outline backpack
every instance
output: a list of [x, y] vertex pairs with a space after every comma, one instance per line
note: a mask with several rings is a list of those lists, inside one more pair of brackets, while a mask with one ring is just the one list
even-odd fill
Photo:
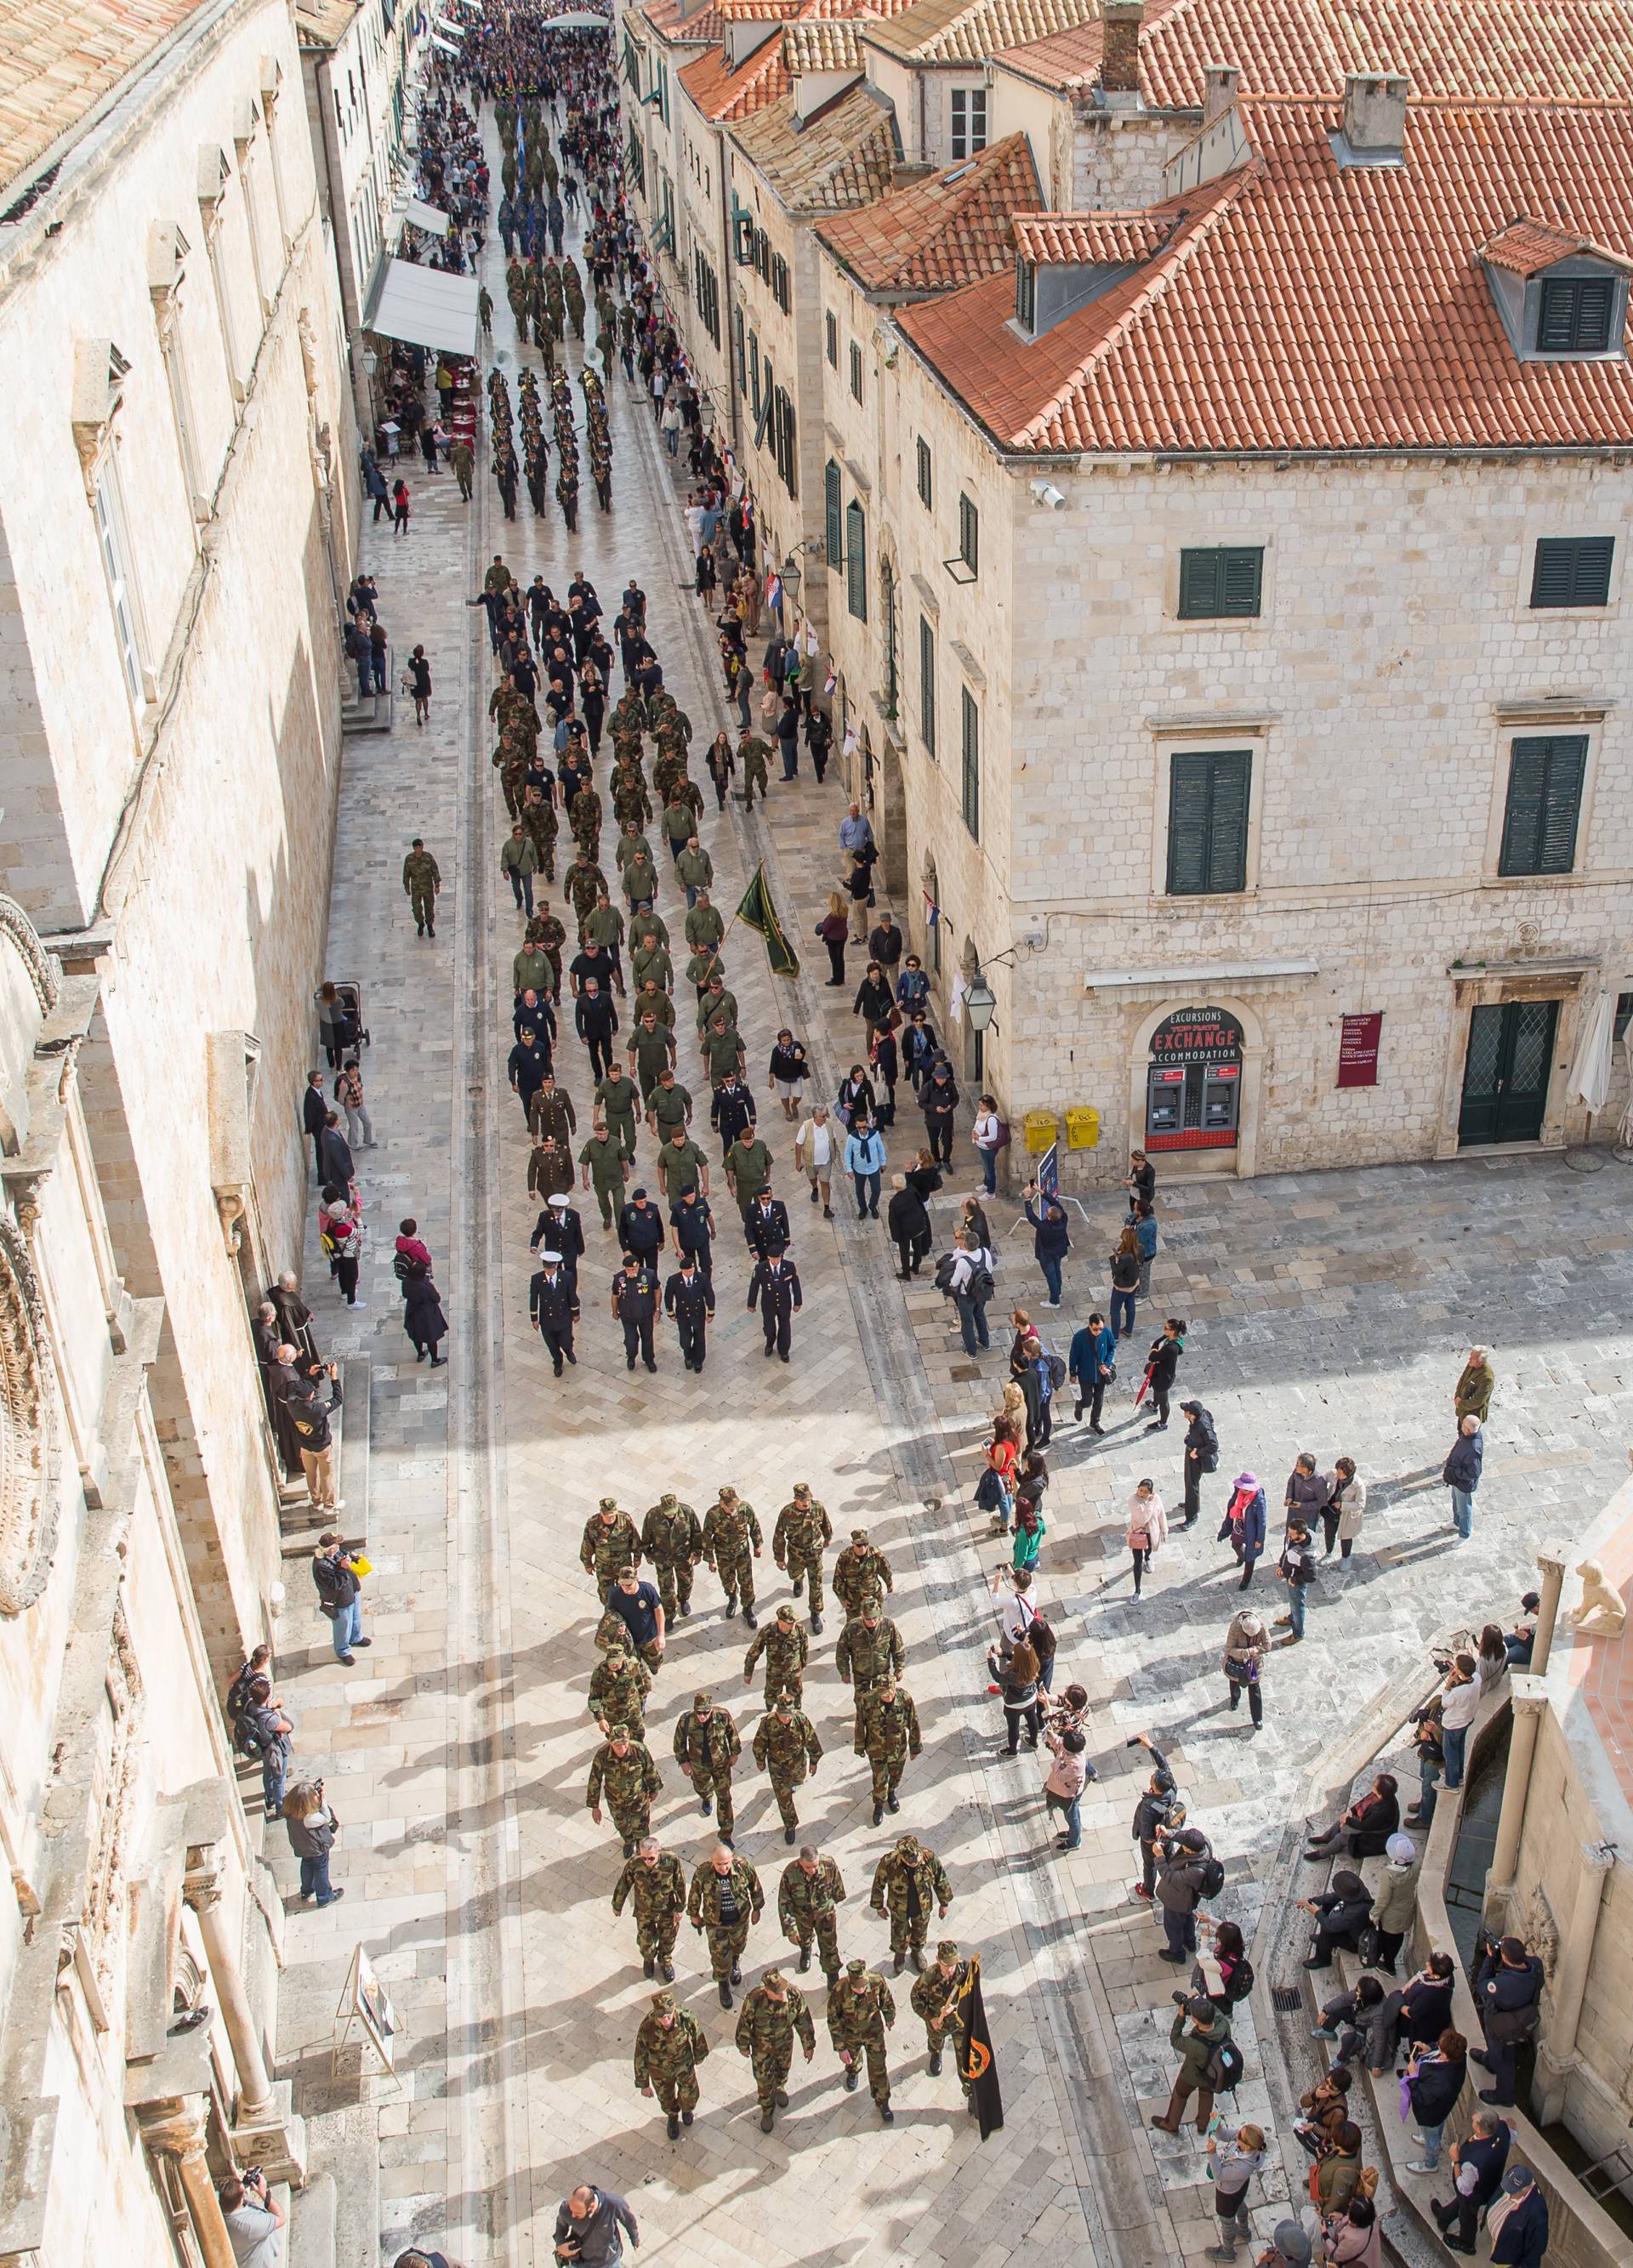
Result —
[[1233, 2039], [1227, 2037], [1213, 2048], [1203, 2068], [1201, 2080], [1201, 2086], [1213, 2094], [1234, 2093], [1245, 2073], [1245, 2059], [1241, 2051]]
[[995, 1282], [990, 1270], [983, 1265], [972, 1271], [966, 1294], [978, 1303], [984, 1303], [993, 1299]]
[[1058, 1392], [1066, 1382], [1067, 1373], [1067, 1366], [1063, 1358], [1053, 1352], [1047, 1352], [1046, 1358], [1050, 1392]]
[[1233, 2006], [1248, 1999], [1253, 1987], [1254, 1973], [1251, 1963], [1245, 1957], [1234, 1964], [1226, 1989], [1227, 2000]]
[[233, 1747], [237, 1753], [246, 1757], [259, 1760], [265, 1752], [265, 1746], [258, 1728], [250, 1719], [247, 1712], [240, 1715], [233, 1725]]
[[1201, 1860], [1200, 1894], [1201, 1897], [1210, 1899], [1218, 1896], [1224, 1887], [1225, 1876], [1223, 1862], [1210, 1852]]

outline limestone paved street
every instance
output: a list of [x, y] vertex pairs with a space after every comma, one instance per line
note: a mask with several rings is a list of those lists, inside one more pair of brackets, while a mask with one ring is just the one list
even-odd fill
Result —
[[[380, 1146], [358, 1160], [371, 1233], [361, 1315], [339, 1306], [310, 1233], [307, 1270], [325, 1344], [373, 1361], [367, 1656], [338, 1668], [296, 1569], [279, 1661], [302, 1763], [323, 1772], [341, 1820], [341, 1907], [289, 1916], [284, 2052], [310, 2110], [355, 2119], [356, 2059], [328, 2087], [329, 2023], [351, 1946], [363, 1940], [397, 2004], [403, 2093], [370, 2079], [381, 2128], [381, 2257], [416, 2236], [465, 2263], [545, 2259], [557, 2198], [584, 2176], [628, 2195], [642, 2223], [642, 2259], [720, 2264], [1196, 2258], [1214, 2231], [1191, 2143], [1152, 2155], [1145, 2117], [1167, 2095], [1169, 1989], [1150, 1917], [1128, 1905], [1133, 1732], [1153, 1729], [1230, 1867], [1223, 1909], [1252, 1924], [1262, 1875], [1326, 1755], [1436, 1628], [1511, 1616], [1541, 1538], [1583, 1527], [1622, 1472], [1632, 1412], [1626, 1174], [1537, 1159], [1158, 1189], [1164, 1241], [1141, 1331], [1171, 1312], [1192, 1323], [1179, 1382], [1215, 1412], [1223, 1454], [1200, 1527], [1160, 1554], [1142, 1605], [1130, 1602], [1121, 1506], [1143, 1472], [1176, 1504], [1180, 1430], [1148, 1439], [1130, 1418], [1137, 1333], [1103, 1444], [1067, 1422], [1055, 1436], [1042, 1587], [1062, 1635], [1056, 1687], [1078, 1677], [1096, 1701], [1083, 1849], [1057, 1859], [1034, 1757], [1002, 1762], [983, 1660], [995, 1547], [972, 1503], [977, 1444], [1003, 1377], [1008, 1304], [1029, 1306], [1060, 1349], [1106, 1283], [1118, 1203], [1107, 1192], [1079, 1225], [1058, 1319], [1006, 1202], [992, 1354], [969, 1365], [933, 1290], [898, 1285], [888, 1245], [839, 1188], [832, 1225], [808, 1206], [765, 1065], [779, 1023], [802, 1034], [830, 1093], [860, 1047], [848, 991], [824, 990], [812, 927], [836, 874], [839, 785], [773, 782], [769, 807], [705, 821], [726, 911], [763, 855], [787, 928], [809, 963], [797, 984], [771, 980], [758, 939], [739, 927], [725, 953], [805, 1290], [790, 1366], [764, 1360], [732, 1200], [716, 1182], [718, 1318], [701, 1379], [663, 1336], [657, 1378], [627, 1373], [605, 1293], [616, 1256], [587, 1197], [578, 1367], [558, 1383], [528, 1323], [528, 1140], [504, 1074], [518, 917], [497, 868], [504, 813], [490, 767], [484, 618], [465, 607], [491, 553], [560, 589], [581, 564], [610, 614], [632, 573], [649, 593], [651, 634], [701, 750], [723, 719], [710, 615], [692, 595], [679, 494], [646, 407], [614, 378], [614, 512], [504, 522], [486, 471], [468, 510], [450, 477], [415, 477], [412, 534], [364, 528], [398, 658], [423, 639], [436, 681], [432, 725], [349, 741], [334, 887], [329, 973], [363, 980], [373, 1044], [364, 1063]], [[766, 1532], [761, 1614], [788, 1594], [770, 1558], [770, 1527], [799, 1479], [825, 1502], [839, 1540], [861, 1523], [890, 1556], [926, 1751], [904, 1780], [902, 1816], [875, 1831], [827, 1621], [805, 1696], [827, 1753], [802, 1815], [846, 1875], [841, 1946], [889, 1969], [884, 1926], [866, 1909], [872, 1868], [900, 1830], [928, 1839], [953, 1879], [950, 1932], [983, 1952], [1007, 2123], [983, 2147], [950, 2074], [932, 2081], [902, 1977], [891, 2051], [897, 2124], [883, 2131], [863, 2089], [846, 2096], [811, 1979], [818, 2049], [767, 2138], [698, 1939], [683, 1929], [677, 1984], [711, 2043], [698, 2123], [674, 2146], [630, 2076], [633, 2031], [648, 2005], [630, 1920], [610, 1915], [618, 1841], [585, 1809], [595, 1596], [576, 1558], [582, 1521], [609, 1493], [638, 1520], [669, 1486], [702, 1512], [728, 1481], [756, 1506]], [[1355, 1454], [1374, 1495], [1356, 1560], [1313, 1593], [1307, 1644], [1272, 1658], [1261, 1736], [1225, 1714], [1217, 1655], [1237, 1593], [1214, 1532], [1231, 1475], [1258, 1470], [1275, 1508], [1296, 1451]], [[739, 1842], [773, 1900], [786, 1852], [771, 1793], [746, 1756], [760, 1702], [741, 1678], [747, 1633], [705, 1569], [651, 1700], [648, 1735], [665, 1781], [654, 1829], [691, 1871], [712, 1844], [669, 1751], [676, 1714], [705, 1683], [739, 1717]], [[1489, 1344], [1499, 1378], [1473, 1543], [1454, 1546], [1441, 1485], [1452, 1384], [1471, 1337]], [[417, 1215], [452, 1322], [449, 1371], [417, 1368], [399, 1322], [390, 1245], [401, 1213]], [[415, 832], [439, 858], [445, 885], [435, 942], [417, 940], [398, 874]], [[567, 1007], [557, 1061], [586, 1132], [590, 1085]], [[517, 351], [491, 246], [497, 349], [514, 386]], [[744, 1980], [787, 1952], [769, 1914], [750, 1936]], [[680, 1077], [706, 1097], [682, 980]], [[937, 1219], [977, 1182], [965, 1145]], [[907, 1107], [888, 1142], [894, 1166], [920, 1138]], [[666, 880], [659, 909], [678, 932], [684, 896]], [[1269, 2112], [1252, 2056], [1244, 2112]]]

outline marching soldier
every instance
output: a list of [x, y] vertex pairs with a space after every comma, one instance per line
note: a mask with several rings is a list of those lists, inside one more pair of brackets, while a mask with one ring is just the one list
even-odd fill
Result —
[[893, 1591], [893, 1576], [888, 1558], [871, 1543], [867, 1529], [853, 1528], [849, 1543], [839, 1554], [833, 1569], [833, 1587], [850, 1616], [859, 1614], [862, 1600], [870, 1593], [876, 1597], [883, 1591]]
[[682, 2124], [691, 2125], [698, 2097], [697, 2066], [709, 2053], [707, 2041], [691, 2012], [677, 2006], [670, 1992], [662, 1992], [654, 1996], [651, 2013], [642, 2020], [637, 2032], [633, 2058], [635, 2083], [642, 2095], [656, 2095], [667, 2116], [669, 2139], [677, 2139]]
[[[950, 2036], [957, 2029], [957, 2007], [965, 1982], [968, 1964], [960, 1960], [956, 1940], [940, 1940], [938, 1944], [936, 1963], [919, 1975], [910, 1994], [910, 2007], [924, 2021], [930, 2076], [940, 2075]], [[971, 2089], [960, 2073], [960, 2080], [967, 2100]]]
[[810, 1627], [818, 1636], [822, 1631], [824, 1550], [832, 1540], [832, 1528], [824, 1506], [812, 1497], [809, 1483], [795, 1484], [791, 1501], [780, 1512], [773, 1536], [773, 1557], [778, 1566], [792, 1575], [794, 1597], [800, 1598], [808, 1578], [810, 1585]]
[[403, 885], [417, 922], [417, 934], [434, 936], [435, 900], [441, 888], [440, 871], [433, 857], [425, 850], [422, 837], [413, 837], [410, 852], [405, 857], [403, 868]]
[[789, 2107], [786, 2086], [791, 2070], [794, 2037], [798, 2036], [808, 2064], [814, 2057], [815, 2037], [813, 2023], [803, 1993], [783, 1977], [778, 1969], [766, 1970], [761, 1982], [747, 1993], [738, 2020], [734, 2040], [739, 2052], [749, 2057], [761, 2114], [761, 2132], [772, 2132], [775, 2109]]
[[615, 1061], [606, 1076], [597, 1085], [593, 1100], [602, 1116], [609, 1131], [616, 1137], [624, 1158], [633, 1161], [637, 1149], [637, 1121], [640, 1108], [640, 1098], [635, 1084], [623, 1067]]
[[935, 1853], [912, 1835], [903, 1835], [876, 1868], [870, 1902], [873, 1911], [883, 1918], [888, 1914], [895, 1973], [899, 1975], [910, 1951], [916, 1972], [924, 1973], [923, 1954], [932, 1903], [937, 1905], [939, 1918], [945, 1918], [953, 1894], [946, 1873]]
[[922, 1744], [916, 1708], [910, 1696], [890, 1677], [863, 1699], [858, 1712], [857, 1751], [867, 1755], [871, 1766], [874, 1826], [882, 1824], [884, 1809], [899, 1810], [897, 1791], [906, 1758], [920, 1756]]
[[654, 1330], [661, 1295], [655, 1271], [632, 1252], [611, 1280], [610, 1304], [611, 1314], [621, 1322], [626, 1355], [626, 1370], [634, 1372], [638, 1350], [648, 1373], [656, 1373]]
[[704, 1551], [702, 1527], [691, 1506], [680, 1503], [673, 1492], [666, 1492], [645, 1516], [640, 1536], [641, 1551], [653, 1567], [667, 1622], [690, 1616], [693, 1572]]
[[642, 1554], [641, 1540], [631, 1517], [620, 1510], [615, 1499], [607, 1496], [600, 1500], [599, 1509], [585, 1524], [580, 1543], [580, 1556], [582, 1567], [595, 1579], [602, 1603], [605, 1606], [611, 1587], [624, 1567], [639, 1565]]
[[742, 1983], [740, 1964], [751, 1923], [760, 1918], [765, 1898], [756, 1870], [750, 1862], [722, 1844], [695, 1870], [686, 1909], [694, 1926], [706, 1932], [712, 1967], [722, 2007], [732, 2007], [731, 1985]]
[[800, 1947], [799, 1971], [809, 1970], [813, 1938], [819, 1950], [824, 1974], [831, 1986], [841, 1973], [837, 1935], [837, 1907], [847, 1896], [837, 1862], [809, 1846], [802, 1846], [796, 1859], [785, 1867], [779, 1887], [778, 1918], [785, 1936]]
[[[462, 438], [455, 438], [449, 448], [449, 463], [455, 475], [462, 499], [469, 502], [473, 494], [473, 453], [469, 443]], [[487, 305], [491, 315], [491, 301], [484, 288], [481, 296]]]
[[649, 1833], [651, 1798], [661, 1791], [661, 1779], [645, 1742], [632, 1739], [627, 1727], [621, 1724], [611, 1727], [608, 1740], [597, 1749], [592, 1760], [586, 1802], [595, 1824], [601, 1824], [603, 1792], [616, 1830], [623, 1839], [624, 1859], [633, 1855], [638, 1840]]
[[769, 745], [757, 735], [746, 731], [739, 741], [737, 755], [744, 782], [744, 798], [746, 807], [752, 809], [757, 786], [763, 803], [768, 798], [768, 779], [767, 761], [770, 752]]
[[905, 1662], [905, 1648], [896, 1624], [882, 1613], [876, 1596], [865, 1599], [861, 1615], [846, 1622], [836, 1646], [835, 1666], [842, 1680], [853, 1685], [855, 1705], [855, 1735], [860, 1754], [861, 1707], [865, 1697], [888, 1677], [899, 1675]]
[[588, 1708], [604, 1736], [609, 1734], [611, 1723], [622, 1721], [636, 1740], [645, 1740], [644, 1704], [653, 1684], [652, 1673], [640, 1659], [631, 1656], [625, 1647], [615, 1646], [608, 1651], [592, 1675], [588, 1690]]
[[673, 1955], [680, 1918], [686, 1908], [686, 1887], [681, 1861], [673, 1854], [661, 1852], [656, 1839], [647, 1836], [641, 1840], [635, 1856], [626, 1860], [610, 1899], [615, 1917], [621, 1915], [625, 1904], [630, 1903], [636, 1925], [638, 1950], [642, 1959], [644, 1977], [651, 1979], [660, 1968], [665, 1982], [675, 1981]]
[[752, 1507], [741, 1500], [735, 1490], [723, 1485], [715, 1504], [706, 1515], [703, 1531], [704, 1556], [722, 1583], [725, 1593], [725, 1613], [729, 1616], [735, 1612], [740, 1594], [744, 1621], [757, 1628], [752, 1557], [762, 1556], [763, 1534]]
[[809, 1720], [786, 1691], [779, 1694], [772, 1713], [763, 1719], [755, 1734], [752, 1749], [755, 1764], [768, 1772], [778, 1803], [786, 1844], [794, 1844], [799, 1822], [793, 1792], [809, 1775], [814, 1776], [822, 1755], [821, 1744]]
[[760, 1258], [752, 1276], [746, 1306], [749, 1311], [760, 1310], [764, 1337], [763, 1354], [769, 1359], [775, 1351], [785, 1364], [790, 1360], [792, 1316], [802, 1307], [802, 1285], [791, 1252], [787, 1251]]
[[691, 1709], [683, 1713], [676, 1725], [673, 1742], [675, 1757], [700, 1800], [701, 1814], [708, 1817], [717, 1803], [720, 1840], [729, 1845], [734, 1842], [735, 1812], [731, 1782], [733, 1767], [741, 1752], [741, 1734], [728, 1711], [713, 1705], [707, 1690], [698, 1690]]
[[857, 1957], [847, 1963], [845, 1975], [830, 1987], [826, 2012], [831, 2038], [845, 2066], [845, 2090], [855, 2091], [861, 2061], [865, 2057], [871, 2094], [884, 2123], [893, 2123], [886, 2056], [886, 2030], [895, 2023], [895, 2001], [883, 1977], [869, 1970], [864, 1961]]
[[763, 1654], [766, 1662], [765, 1697], [768, 1706], [772, 1705], [775, 1695], [787, 1691], [796, 1706], [802, 1705], [803, 1676], [809, 1656], [809, 1642], [791, 1605], [786, 1602], [778, 1608], [774, 1622], [758, 1632], [745, 1653], [743, 1683], [751, 1684], [755, 1667]]
[[707, 1322], [713, 1315], [716, 1301], [711, 1280], [700, 1270], [697, 1252], [689, 1249], [682, 1253], [680, 1268], [665, 1281], [664, 1307], [676, 1322], [686, 1370], [700, 1373], [706, 1361]]

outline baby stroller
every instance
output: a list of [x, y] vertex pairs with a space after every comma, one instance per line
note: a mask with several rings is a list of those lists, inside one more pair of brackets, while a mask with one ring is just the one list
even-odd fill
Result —
[[314, 995], [321, 1038], [330, 1069], [339, 1069], [346, 1053], [370, 1043], [370, 1035], [364, 1021], [360, 986], [357, 983], [326, 981]]

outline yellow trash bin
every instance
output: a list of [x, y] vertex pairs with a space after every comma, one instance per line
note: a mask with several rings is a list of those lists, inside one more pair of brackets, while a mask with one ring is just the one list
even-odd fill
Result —
[[1066, 1114], [1068, 1145], [1070, 1149], [1097, 1147], [1100, 1137], [1100, 1115], [1096, 1108], [1090, 1107], [1068, 1108]]
[[1029, 1153], [1036, 1155], [1044, 1153], [1058, 1138], [1058, 1123], [1053, 1113], [1045, 1110], [1033, 1110], [1026, 1113], [1023, 1123], [1026, 1145]]

